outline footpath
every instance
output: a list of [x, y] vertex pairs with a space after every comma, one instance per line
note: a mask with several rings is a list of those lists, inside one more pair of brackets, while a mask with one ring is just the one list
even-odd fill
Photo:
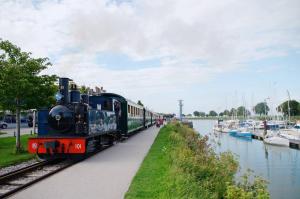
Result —
[[73, 198], [96, 199], [119, 199], [123, 198], [130, 185], [131, 182], [143, 160], [151, 146], [159, 130], [156, 126], [149, 129], [142, 131], [126, 140], [115, 145], [101, 152], [86, 160], [56, 174], [10, 197], [12, 198], [23, 199], [50, 199], [54, 198], [67, 199]]

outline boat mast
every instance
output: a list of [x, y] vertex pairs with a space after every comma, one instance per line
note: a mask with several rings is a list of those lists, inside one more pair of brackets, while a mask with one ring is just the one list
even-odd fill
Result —
[[289, 123], [291, 119], [290, 116], [291, 118], [290, 109], [290, 100], [291, 100], [289, 91], [287, 89], [288, 101], [288, 119]]

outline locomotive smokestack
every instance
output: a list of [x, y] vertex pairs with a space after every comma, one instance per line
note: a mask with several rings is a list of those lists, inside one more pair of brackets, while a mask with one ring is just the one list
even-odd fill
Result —
[[63, 96], [61, 100], [61, 104], [65, 104], [69, 103], [70, 99], [69, 101], [69, 83], [70, 79], [68, 78], [59, 78], [59, 86], [60, 94]]

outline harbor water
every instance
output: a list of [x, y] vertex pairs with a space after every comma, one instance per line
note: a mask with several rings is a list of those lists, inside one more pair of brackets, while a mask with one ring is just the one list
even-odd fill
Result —
[[300, 150], [292, 149], [288, 147], [284, 147], [265, 145], [262, 141], [251, 139], [246, 140], [241, 138], [232, 137], [228, 134], [225, 133], [213, 132], [213, 127], [216, 121], [208, 120], [194, 120], [193, 123], [194, 129], [202, 135], [208, 135], [216, 152], [230, 151], [236, 155], [241, 167], [239, 174], [243, 174], [248, 169], [253, 170], [255, 175], [261, 176], [269, 182], [268, 187], [272, 199], [300, 199]]

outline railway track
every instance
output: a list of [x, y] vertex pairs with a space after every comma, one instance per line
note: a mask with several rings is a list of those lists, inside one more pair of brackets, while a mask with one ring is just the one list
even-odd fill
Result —
[[91, 153], [83, 159], [77, 160], [67, 160], [57, 159], [49, 161], [44, 161], [22, 168], [18, 170], [13, 171], [0, 176], [0, 199], [5, 198], [27, 187], [44, 179], [69, 167], [90, 157], [98, 153], [99, 152], [108, 148], [113, 145], [107, 145]]
[[45, 161], [34, 164], [15, 171], [0, 176], [0, 198], [4, 198], [25, 188], [37, 182], [58, 172], [74, 164], [74, 161], [64, 160], [53, 160], [51, 161]]

